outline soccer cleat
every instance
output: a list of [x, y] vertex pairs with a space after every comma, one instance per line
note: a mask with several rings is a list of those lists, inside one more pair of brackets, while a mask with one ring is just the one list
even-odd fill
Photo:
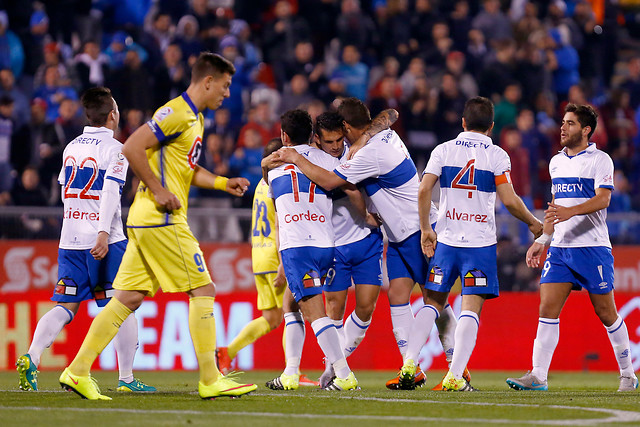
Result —
[[155, 392], [156, 388], [152, 386], [147, 385], [138, 379], [134, 378], [131, 382], [127, 383], [121, 380], [119, 380], [118, 384], [117, 391], [132, 392]]
[[228, 354], [228, 347], [220, 347], [215, 350], [216, 363], [218, 367], [219, 371], [225, 375], [229, 374], [231, 371], [231, 365], [232, 361]]
[[[470, 373], [466, 367], [463, 373], [463, 378], [468, 382], [470, 383], [471, 382], [471, 378]], [[442, 385], [443, 381], [442, 381], [431, 389], [433, 390], [431, 391], [442, 391], [443, 389]], [[444, 376], [443, 379], [444, 381]]]
[[85, 399], [92, 400], [113, 400], [109, 396], [102, 395], [95, 379], [89, 375], [85, 376], [77, 376], [70, 373], [69, 368], [65, 368], [59, 379], [60, 384], [63, 389], [75, 392], [75, 393]]
[[347, 378], [343, 379], [336, 377], [331, 380], [326, 386], [321, 389], [331, 391], [340, 391], [359, 390], [358, 382], [353, 372], [351, 372]]
[[335, 378], [335, 373], [332, 364], [328, 362], [328, 361], [325, 357], [323, 360], [325, 364], [325, 368], [324, 372], [320, 375], [319, 382], [320, 388], [323, 388], [327, 386], [330, 381], [334, 378]]
[[533, 375], [531, 371], [528, 371], [525, 375], [519, 378], [508, 378], [506, 381], [510, 388], [517, 390], [547, 391], [548, 389], [547, 381], [541, 381]]
[[620, 383], [618, 391], [620, 392], [633, 391], [637, 389], [638, 387], [638, 379], [635, 375], [632, 377], [624, 376], [620, 376]]
[[465, 378], [456, 379], [454, 375], [449, 371], [443, 380], [442, 384], [443, 390], [448, 391], [452, 391], [471, 392], [476, 391]]
[[220, 375], [217, 381], [210, 385], [205, 385], [200, 381], [198, 387], [199, 394], [202, 399], [214, 399], [217, 397], [225, 396], [233, 398], [237, 398], [256, 390], [257, 385], [253, 384], [242, 384], [235, 381], [234, 378], [236, 378], [238, 373], [233, 373], [226, 376]]
[[301, 374], [299, 378], [299, 386], [319, 387], [320, 383], [321, 382], [315, 381], [314, 381], [309, 378], [305, 374]]
[[268, 381], [265, 385], [269, 388], [273, 390], [297, 390], [299, 386], [300, 375], [296, 374], [290, 375], [285, 375], [284, 373], [277, 377], [272, 380]]
[[19, 374], [19, 388], [26, 391], [38, 391], [37, 381], [37, 377], [38, 371], [31, 359], [31, 357], [28, 353], [19, 357], [15, 364], [17, 370]]
[[[416, 373], [414, 379], [415, 385], [407, 389], [412, 390], [418, 387], [420, 387], [424, 385], [426, 381], [426, 375], [418, 364], [416, 367]], [[401, 372], [399, 372], [397, 376], [391, 380], [387, 381], [386, 386], [388, 389], [395, 390], [399, 390], [403, 389], [400, 383], [400, 378]]]
[[400, 388], [404, 390], [411, 390], [415, 389], [415, 377], [417, 370], [415, 362], [411, 359], [406, 359], [400, 371], [399, 382]]

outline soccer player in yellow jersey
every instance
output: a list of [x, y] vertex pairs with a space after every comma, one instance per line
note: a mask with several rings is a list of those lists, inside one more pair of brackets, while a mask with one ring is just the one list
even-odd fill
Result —
[[82, 397], [93, 400], [111, 400], [102, 394], [90, 374], [91, 365], [105, 347], [114, 337], [123, 321], [140, 306], [145, 296], [153, 296], [161, 286], [164, 292], [186, 292], [189, 296], [189, 327], [200, 369], [199, 394], [203, 399], [225, 396], [239, 396], [257, 389], [255, 384], [240, 384], [220, 373], [215, 364], [215, 321], [213, 312], [215, 291], [198, 243], [187, 225], [187, 213], [188, 192], [191, 185], [205, 188], [222, 190], [241, 197], [250, 183], [244, 178], [228, 178], [217, 176], [198, 166], [197, 161], [202, 149], [203, 121], [202, 109], [217, 109], [229, 94], [229, 88], [235, 69], [230, 62], [218, 55], [203, 52], [193, 66], [190, 85], [184, 93], [157, 110], [150, 121], [136, 130], [126, 141], [122, 150], [132, 169], [141, 181], [127, 221], [129, 241], [119, 270], [113, 284], [115, 295], [93, 322], [77, 355], [60, 377], [62, 387], [74, 391]]

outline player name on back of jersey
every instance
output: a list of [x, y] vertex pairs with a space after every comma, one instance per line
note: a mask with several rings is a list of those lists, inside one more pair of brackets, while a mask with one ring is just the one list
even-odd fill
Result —
[[475, 222], [482, 223], [487, 223], [488, 215], [483, 214], [471, 213], [456, 211], [456, 207], [451, 210], [447, 210], [445, 215], [447, 219], [461, 221]]
[[63, 218], [66, 219], [86, 220], [95, 221], [99, 221], [99, 212], [90, 212], [82, 211], [72, 207], [70, 207], [64, 211]]

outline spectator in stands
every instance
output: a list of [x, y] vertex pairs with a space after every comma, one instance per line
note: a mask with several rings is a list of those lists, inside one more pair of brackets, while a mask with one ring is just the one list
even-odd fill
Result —
[[37, 98], [31, 102], [31, 119], [27, 127], [29, 136], [28, 140], [29, 156], [29, 163], [38, 167], [41, 182], [43, 186], [48, 189], [52, 188], [57, 180], [57, 176], [60, 170], [64, 145], [67, 141], [61, 141], [56, 131], [54, 124], [46, 120], [47, 104], [43, 99]]
[[45, 85], [46, 74], [48, 67], [55, 67], [58, 72], [58, 80], [60, 85], [70, 87], [76, 90], [80, 87], [74, 68], [66, 64], [61, 57], [60, 50], [60, 46], [54, 42], [49, 42], [43, 46], [44, 63], [38, 68], [34, 77], [33, 87], [37, 89], [39, 87]]
[[15, 140], [13, 139], [14, 129], [14, 124], [12, 119], [13, 111], [13, 100], [7, 95], [0, 97], [0, 206], [10, 203], [10, 192], [13, 187], [14, 176], [15, 172], [11, 160], [15, 145]]
[[29, 33], [21, 39], [24, 46], [24, 51], [29, 53], [25, 57], [25, 64], [24, 73], [29, 76], [34, 76], [38, 68], [44, 61], [43, 51], [45, 44], [52, 40], [48, 34], [49, 28], [49, 18], [43, 10], [34, 10], [31, 16], [29, 26]]
[[147, 32], [146, 30], [139, 43], [146, 49], [149, 54], [149, 66], [153, 69], [159, 65], [162, 61], [163, 53], [167, 49], [173, 38], [174, 28], [170, 14], [160, 11], [153, 17], [151, 27]]
[[326, 95], [326, 90], [327, 80], [325, 74], [325, 63], [314, 58], [314, 50], [311, 41], [302, 40], [297, 43], [295, 47], [293, 59], [274, 64], [278, 86], [281, 90], [296, 74], [304, 74], [308, 79], [310, 91], [317, 97], [321, 97]]
[[336, 68], [331, 75], [329, 83], [329, 87], [332, 93], [336, 95], [342, 95], [355, 97], [363, 101], [367, 99], [367, 93], [369, 69], [368, 66], [360, 61], [360, 53], [355, 45], [347, 45], [343, 47], [342, 62]]
[[620, 86], [630, 95], [630, 107], [636, 111], [640, 105], [640, 56], [634, 55], [627, 62], [626, 76]]
[[425, 76], [416, 79], [413, 93], [405, 103], [400, 114], [403, 119], [407, 134], [407, 147], [418, 169], [422, 170], [426, 165], [428, 157], [432, 149], [438, 142], [434, 130], [434, 113], [437, 107], [438, 98], [437, 93], [437, 89], [431, 87], [427, 78]]
[[437, 22], [432, 28], [433, 45], [427, 45], [422, 50], [421, 55], [425, 62], [428, 72], [436, 72], [444, 67], [447, 55], [453, 50], [453, 41], [450, 37], [450, 31], [447, 22]]
[[521, 98], [521, 90], [520, 85], [514, 81], [506, 85], [502, 98], [495, 106], [494, 121], [494, 127], [492, 133], [493, 141], [497, 142], [501, 140], [501, 131], [504, 126], [511, 125], [515, 125], [519, 105]]
[[124, 122], [121, 129], [117, 139], [123, 142], [139, 127], [145, 122], [145, 116], [142, 110], [133, 108], [125, 111], [123, 111]]
[[412, 55], [411, 44], [412, 33], [410, 24], [412, 15], [409, 11], [409, 5], [408, 0], [397, 0], [388, 4], [388, 17], [387, 22], [383, 29], [381, 36], [384, 42], [381, 46], [382, 53], [385, 57], [392, 56], [398, 60], [404, 70], [407, 66]]
[[[369, 104], [369, 109], [372, 116], [375, 117], [381, 112], [386, 109], [391, 109], [400, 110], [401, 106], [400, 102], [401, 88], [397, 80], [394, 76], [384, 76], [380, 83], [379, 95], [370, 99]], [[396, 131], [402, 139], [406, 139], [406, 135], [403, 123], [404, 118], [400, 116], [397, 121], [393, 124], [392, 129]]]
[[213, 27], [213, 24], [216, 18], [214, 13], [212, 11], [208, 6], [208, 0], [193, 0], [189, 2], [191, 7], [189, 13], [197, 20], [199, 32], [199, 39], [203, 40], [207, 38], [209, 29]]
[[532, 206], [531, 190], [530, 159], [528, 150], [522, 145], [522, 136], [518, 128], [514, 125], [506, 125], [500, 134], [499, 144], [507, 153], [511, 160], [511, 178], [513, 187], [515, 191], [523, 200], [527, 206]]
[[230, 112], [227, 108], [220, 107], [214, 112], [210, 110], [205, 113], [205, 141], [209, 133], [214, 133], [222, 137], [221, 145], [224, 155], [227, 159], [232, 153], [235, 148], [236, 141], [238, 138], [238, 127], [231, 125]]
[[279, 113], [282, 114], [289, 110], [298, 108], [299, 106], [310, 102], [314, 97], [309, 90], [309, 84], [306, 76], [302, 74], [298, 74], [293, 76], [289, 84], [285, 86], [284, 91], [282, 95], [279, 109]]
[[[506, 84], [515, 80], [516, 65], [515, 60], [516, 47], [515, 42], [511, 39], [499, 39], [494, 42], [496, 51], [495, 59], [487, 63], [480, 75], [478, 84], [481, 96], [487, 97], [497, 102], [503, 94]], [[495, 0], [487, 0], [491, 2]]]
[[576, 50], [564, 40], [559, 30], [555, 29], [551, 29], [545, 38], [546, 60], [546, 69], [552, 73], [553, 85], [553, 89], [560, 101], [566, 100], [570, 87], [579, 83], [580, 79], [579, 72], [579, 58]]
[[95, 41], [91, 40], [84, 43], [82, 53], [76, 55], [75, 60], [76, 73], [80, 82], [82, 92], [92, 87], [103, 86], [108, 79], [110, 70], [109, 65], [110, 60], [108, 56], [100, 51], [99, 44]]
[[34, 93], [34, 98], [44, 99], [47, 104], [47, 112], [46, 119], [50, 122], [55, 122], [59, 114], [59, 108], [63, 99], [70, 99], [77, 100], [78, 96], [75, 90], [71, 87], [67, 85], [68, 80], [61, 77], [59, 71], [59, 67], [55, 65], [48, 65], [45, 72], [43, 85], [37, 88]]
[[3, 10], [0, 10], [0, 68], [7, 68], [11, 69], [14, 75], [19, 78], [21, 75], [24, 67], [25, 57], [25, 53], [21, 41], [15, 33], [9, 29], [9, 21], [7, 12]]
[[337, 37], [342, 48], [348, 45], [353, 45], [360, 52], [364, 55], [364, 59], [366, 63], [371, 63], [371, 60], [378, 57], [377, 48], [380, 42], [379, 36], [373, 19], [362, 11], [358, 0], [342, 0], [341, 5], [341, 12], [337, 20]]
[[478, 95], [478, 86], [473, 76], [465, 70], [466, 63], [464, 53], [457, 51], [453, 51], [448, 54], [446, 58], [445, 71], [456, 77], [460, 88], [465, 97], [469, 99]]
[[134, 108], [139, 109], [146, 112], [151, 110], [153, 95], [151, 91], [151, 76], [147, 70], [143, 65], [137, 50], [132, 49], [127, 51], [123, 68], [118, 70], [113, 73], [113, 80], [110, 86], [116, 100], [117, 98], [121, 109], [126, 110]]
[[522, 98], [525, 105], [532, 107], [538, 94], [548, 88], [548, 73], [545, 69], [545, 56], [544, 51], [537, 48], [535, 44], [531, 43], [525, 43], [518, 52], [518, 58], [516, 69], [516, 79], [521, 84], [522, 90]]
[[438, 98], [437, 108], [435, 114], [435, 131], [438, 137], [438, 142], [444, 142], [453, 139], [460, 133], [461, 125], [461, 119], [466, 99], [460, 90], [457, 82], [454, 76], [446, 72], [442, 77], [441, 88]]
[[48, 202], [47, 194], [44, 188], [41, 186], [39, 173], [37, 167], [33, 165], [27, 165], [14, 186], [11, 192], [12, 203], [17, 206], [47, 206]]
[[590, 94], [595, 94], [601, 81], [603, 71], [600, 63], [602, 60], [602, 27], [598, 26], [590, 1], [578, 1], [575, 5], [573, 19], [584, 42], [579, 47], [574, 44], [578, 52], [580, 64], [579, 73], [582, 81], [586, 86]]
[[[540, 30], [543, 28], [542, 23], [539, 18], [539, 6], [535, 2], [528, 1], [519, 3], [523, 5], [522, 12], [522, 16], [515, 19], [514, 26], [514, 38], [517, 44], [521, 45], [528, 42], [531, 34]], [[512, 6], [517, 3], [519, 2], [512, 2]]]
[[5, 95], [13, 99], [14, 103], [13, 118], [18, 128], [28, 123], [30, 116], [30, 99], [25, 95], [21, 89], [16, 86], [15, 82], [15, 78], [11, 69], [7, 68], [5, 69], [0, 69], [0, 96]]
[[420, 79], [426, 78], [425, 65], [423, 60], [418, 57], [414, 57], [410, 62], [408, 67], [400, 77], [398, 81], [401, 89], [401, 96], [403, 100], [407, 100], [413, 96], [415, 90], [416, 82]]
[[265, 58], [267, 62], [274, 63], [284, 60], [288, 60], [292, 58], [293, 49], [298, 41], [303, 40], [309, 40], [311, 36], [310, 30], [307, 22], [301, 17], [294, 15], [291, 3], [287, 0], [276, 0], [274, 7], [274, 18], [267, 23], [263, 36], [263, 45]]
[[452, 11], [449, 16], [449, 25], [451, 29], [451, 37], [453, 41], [453, 49], [459, 51], [464, 52], [467, 50], [469, 43], [469, 35], [472, 28], [472, 22], [469, 9], [469, 4], [467, 0], [457, 0]]
[[484, 0], [482, 3], [483, 10], [473, 19], [472, 24], [473, 28], [482, 31], [488, 43], [504, 39], [511, 39], [512, 35], [511, 23], [506, 15], [500, 9], [501, 5], [499, 0]]
[[616, 88], [611, 91], [609, 98], [605, 104], [600, 107], [600, 116], [606, 129], [608, 140], [607, 151], [611, 156], [617, 169], [629, 174], [633, 168], [632, 160], [634, 155], [634, 151], [633, 138], [638, 134], [638, 127], [635, 121], [635, 113], [630, 106], [630, 94], [621, 88]]
[[518, 114], [516, 121], [516, 125], [521, 136], [522, 140], [522, 147], [528, 151], [529, 163], [529, 172], [531, 179], [531, 192], [535, 209], [541, 209], [546, 208], [551, 193], [550, 188], [551, 183], [548, 168], [548, 161], [551, 157], [551, 145], [548, 137], [538, 130], [535, 122], [533, 110], [528, 109], [522, 109]]
[[58, 115], [54, 125], [58, 138], [64, 141], [71, 141], [83, 132], [84, 120], [78, 115], [80, 106], [76, 99], [64, 98], [60, 103]]
[[148, 54], [144, 48], [138, 44], [134, 42], [132, 38], [126, 33], [122, 31], [115, 32], [112, 37], [109, 45], [105, 51], [105, 54], [110, 58], [110, 66], [112, 70], [121, 70], [124, 66], [128, 50], [135, 50], [137, 53], [142, 63], [145, 63], [148, 57]]
[[270, 104], [267, 100], [261, 100], [251, 107], [248, 116], [248, 121], [240, 130], [240, 131], [236, 147], [241, 148], [245, 147], [246, 141], [246, 134], [248, 130], [255, 130], [261, 135], [261, 139], [263, 143], [275, 137], [280, 133], [278, 124]]
[[261, 166], [263, 147], [265, 143], [262, 138], [260, 132], [255, 129], [247, 129], [244, 134], [244, 146], [236, 149], [229, 160], [229, 167], [233, 175], [249, 179], [250, 185], [247, 191], [247, 196], [252, 200], [253, 194], [258, 183], [262, 177], [262, 170]]
[[178, 22], [176, 30], [174, 42], [178, 44], [180, 47], [187, 64], [190, 68], [194, 64], [200, 52], [204, 50], [204, 45], [198, 36], [199, 30], [198, 20], [193, 15], [184, 15]]
[[466, 51], [467, 67], [478, 81], [479, 86], [482, 84], [481, 75], [486, 65], [485, 62], [489, 52], [483, 33], [479, 30], [471, 29], [468, 34], [468, 43], [465, 47]]
[[154, 105], [161, 105], [178, 96], [187, 89], [190, 79], [190, 74], [183, 61], [181, 48], [178, 43], [172, 43], [164, 50], [162, 63], [155, 69], [154, 76], [154, 87], [153, 91], [154, 99]]
[[[399, 77], [400, 67], [399, 61], [393, 56], [388, 56], [384, 58], [383, 64], [372, 68], [369, 74], [369, 87], [368, 98], [371, 98], [380, 96], [380, 91], [382, 82], [385, 77], [390, 77], [396, 79]], [[401, 86], [399, 86], [397, 96], [401, 96]]]
[[245, 61], [245, 66], [247, 69], [252, 71], [258, 64], [262, 62], [262, 53], [260, 49], [251, 39], [252, 33], [250, 28], [246, 21], [239, 19], [235, 19], [231, 21], [230, 30], [230, 34], [237, 38], [239, 45], [239, 49]]
[[[432, 32], [432, 28], [440, 19], [440, 18], [437, 8], [435, 8], [432, 0], [416, 0], [414, 9], [409, 18], [409, 26], [411, 38], [409, 42], [410, 51], [414, 53], [419, 51], [420, 47], [434, 43], [431, 37]], [[403, 23], [406, 27], [407, 22]]]

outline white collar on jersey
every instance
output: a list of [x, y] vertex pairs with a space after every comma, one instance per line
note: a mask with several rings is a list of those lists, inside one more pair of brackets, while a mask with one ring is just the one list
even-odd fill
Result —
[[572, 158], [585, 153], [590, 153], [596, 150], [597, 148], [595, 143], [593, 142], [588, 142], [588, 147], [584, 150], [573, 156], [567, 154], [567, 147], [561, 148], [563, 149], [559, 152], [562, 153], [566, 156], [570, 158]]
[[99, 127], [85, 126], [83, 130], [83, 133], [88, 134], [94, 134], [103, 133], [108, 134], [112, 138], [114, 134], [113, 130], [109, 129], [105, 127]]
[[465, 139], [480, 140], [484, 143], [490, 144], [494, 144], [493, 143], [492, 139], [488, 136], [478, 132], [464, 131], [460, 133], [456, 139]]

